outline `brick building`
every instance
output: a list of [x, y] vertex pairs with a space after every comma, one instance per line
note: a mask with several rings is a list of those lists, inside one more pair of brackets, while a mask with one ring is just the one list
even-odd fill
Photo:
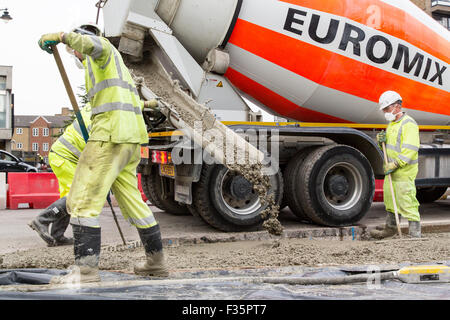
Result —
[[436, 20], [449, 30], [450, 30], [450, 0], [410, 0], [414, 3], [419, 7], [430, 15]]
[[61, 115], [49, 116], [27, 115], [16, 115], [14, 118], [14, 130], [11, 142], [11, 151], [16, 154], [21, 153], [31, 153], [40, 154], [44, 159], [47, 164], [48, 162], [48, 154], [52, 145], [59, 135], [63, 132], [65, 127], [71, 120], [71, 111], [66, 108], [63, 108]]

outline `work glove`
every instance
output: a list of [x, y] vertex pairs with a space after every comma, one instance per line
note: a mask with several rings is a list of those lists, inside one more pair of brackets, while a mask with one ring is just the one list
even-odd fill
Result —
[[381, 146], [384, 141], [385, 144], [387, 140], [386, 137], [386, 133], [383, 129], [380, 133], [378, 133], [376, 137], [377, 139], [378, 144]]
[[159, 107], [159, 103], [157, 99], [150, 99], [152, 100], [144, 101], [144, 108], [158, 109]]
[[62, 42], [61, 36], [61, 32], [57, 33], [54, 33], [44, 34], [40, 39], [38, 42], [40, 48], [50, 54], [54, 53], [53, 52], [51, 48], [52, 45], [56, 45], [61, 42]]
[[384, 164], [384, 174], [387, 175], [388, 175], [395, 171], [398, 167], [398, 163], [394, 161], [395, 162], [390, 162], [386, 164]]

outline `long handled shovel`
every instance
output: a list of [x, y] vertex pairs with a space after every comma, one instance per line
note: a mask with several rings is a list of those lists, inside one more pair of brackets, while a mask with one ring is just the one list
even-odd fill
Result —
[[[397, 206], [394, 191], [393, 187], [391, 174], [388, 174], [388, 178], [390, 186], [391, 193], [393, 201], [394, 207], [395, 217], [398, 233], [401, 239], [402, 237], [402, 235], [399, 220]], [[383, 142], [382, 145], [383, 149], [384, 157], [385, 164], [388, 164], [385, 142]]]
[[[87, 143], [89, 136], [85, 124], [82, 117], [74, 94], [71, 86], [66, 72], [56, 45], [52, 45], [53, 56], [54, 56], [57, 65], [65, 87], [77, 119], [84, 139]], [[112, 212], [116, 225], [118, 229], [124, 245], [127, 245], [121, 229], [111, 202], [110, 193], [108, 193], [107, 200]]]

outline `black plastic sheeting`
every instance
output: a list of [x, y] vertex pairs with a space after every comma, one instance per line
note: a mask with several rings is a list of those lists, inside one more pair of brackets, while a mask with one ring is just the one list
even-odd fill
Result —
[[43, 284], [49, 284], [51, 277], [59, 275], [63, 275], [67, 273], [67, 271], [43, 269], [4, 269], [0, 271], [0, 285], [5, 285], [28, 284], [36, 284], [34, 285]]
[[[236, 277], [324, 277], [343, 276], [358, 273], [365, 273], [374, 266], [356, 266], [358, 267], [334, 268], [336, 267], [318, 268], [292, 267], [259, 269], [201, 271], [195, 272], [179, 272], [171, 274], [170, 279], [192, 279], [187, 283], [154, 282], [152, 279], [114, 272], [100, 272], [102, 282], [134, 280], [148, 280], [148, 284], [133, 286], [126, 285], [104, 288], [95, 287], [87, 288], [64, 288], [43, 290], [36, 292], [4, 291], [0, 288], [0, 299], [79, 300], [91, 299], [100, 300], [199, 300], [312, 300], [320, 299], [345, 300], [440, 300], [450, 300], [450, 285], [446, 283], [424, 284], [409, 284], [394, 280], [383, 281], [378, 284], [361, 283], [344, 285], [312, 285], [308, 286], [296, 285], [253, 283], [240, 280]], [[65, 274], [66, 270], [26, 269], [16, 269], [14, 270], [0, 270], [0, 284], [44, 284], [49, 283], [51, 276]], [[382, 272], [401, 268], [405, 264], [396, 266], [385, 266], [377, 267]], [[227, 281], [219, 281], [212, 279], [200, 282], [198, 279], [212, 278], [227, 277]]]

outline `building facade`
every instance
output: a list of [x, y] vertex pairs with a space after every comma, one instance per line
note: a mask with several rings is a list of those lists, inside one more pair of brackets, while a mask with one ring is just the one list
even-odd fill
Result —
[[13, 101], [14, 96], [12, 92], [12, 66], [0, 66], [0, 149], [8, 151], [8, 152], [12, 150], [10, 144], [12, 136], [12, 123]]
[[30, 158], [30, 154], [43, 156], [44, 162], [48, 164], [48, 155], [52, 145], [63, 132], [65, 127], [70, 123], [72, 119], [71, 112], [63, 109], [61, 115], [50, 116], [24, 115], [18, 115], [14, 117], [14, 132], [11, 141], [11, 152], [24, 158], [26, 157]]
[[430, 15], [436, 20], [449, 30], [450, 30], [450, 0], [410, 0], [414, 3], [419, 7]]

